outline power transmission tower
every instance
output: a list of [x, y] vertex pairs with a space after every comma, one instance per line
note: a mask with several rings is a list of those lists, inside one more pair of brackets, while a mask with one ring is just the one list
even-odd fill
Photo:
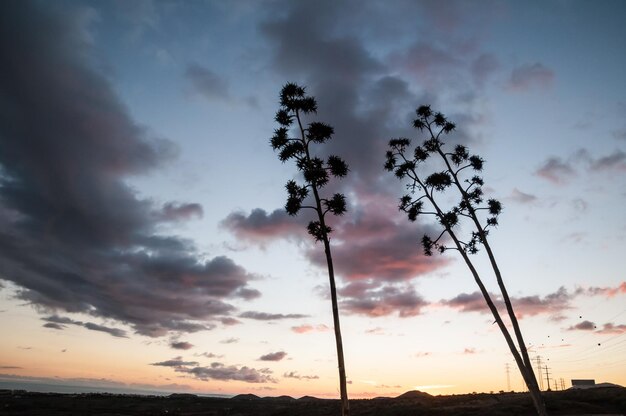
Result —
[[546, 364], [544, 367], [546, 374], [547, 390], [545, 391], [551, 391], [550, 385], [549, 370], [549, 369]]
[[506, 362], [505, 367], [507, 379], [507, 392], [511, 392], [510, 379], [509, 364], [507, 363]]
[[565, 390], [565, 386], [564, 379], [562, 378], [560, 378], [561, 390]]
[[542, 367], [541, 356], [537, 355], [536, 358], [538, 373], [538, 380], [540, 385], [540, 389], [543, 390], [544, 389], [543, 385]]

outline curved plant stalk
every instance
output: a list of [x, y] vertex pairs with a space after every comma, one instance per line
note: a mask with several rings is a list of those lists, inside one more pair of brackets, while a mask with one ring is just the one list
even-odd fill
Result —
[[[415, 221], [418, 216], [434, 215], [444, 229], [434, 241], [428, 236], [424, 236], [422, 241], [426, 255], [432, 255], [433, 248], [442, 253], [448, 250], [458, 250], [478, 286], [485, 301], [505, 339], [528, 389], [538, 414], [542, 416], [547, 416], [546, 407], [537, 382], [519, 324], [491, 247], [488, 242], [488, 228], [497, 226], [502, 206], [498, 200], [491, 199], [484, 203], [482, 190], [483, 180], [478, 174], [463, 180], [466, 168], [478, 173], [483, 169], [484, 160], [476, 155], [469, 155], [468, 150], [465, 146], [457, 145], [453, 151], [446, 151], [441, 137], [454, 130], [455, 125], [447, 120], [441, 113], [434, 113], [427, 105], [417, 108], [414, 127], [427, 134], [426, 140], [420, 145], [415, 147], [411, 156], [406, 156], [411, 141], [405, 138], [393, 139], [389, 142], [385, 166], [387, 170], [394, 172], [399, 179], [408, 179], [407, 187], [410, 192], [401, 198], [399, 209], [407, 213], [409, 220]], [[486, 251], [505, 305], [507, 313], [514, 331], [516, 344], [469, 256], [478, 252], [480, 245], [484, 246]], [[419, 167], [432, 156], [437, 156], [444, 166], [443, 171], [436, 171], [425, 177], [418, 172]], [[460, 196], [459, 202], [448, 210], [443, 209], [435, 196], [456, 190]], [[474, 227], [468, 239], [462, 240], [455, 229], [463, 221], [468, 222]], [[483, 225], [479, 216], [478, 211], [487, 211], [489, 216]], [[454, 244], [450, 246], [445, 246], [443, 239], [446, 234]], [[424, 211], [424, 201], [428, 202], [435, 211]]]

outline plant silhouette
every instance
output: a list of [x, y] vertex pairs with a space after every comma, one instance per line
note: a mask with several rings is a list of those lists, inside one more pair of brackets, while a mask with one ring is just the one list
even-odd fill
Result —
[[[288, 196], [285, 208], [288, 214], [294, 216], [303, 208], [315, 210], [318, 219], [310, 222], [307, 227], [309, 234], [318, 242], [323, 242], [327, 262], [338, 363], [342, 409], [341, 416], [349, 416], [349, 410], [346, 377], [336, 289], [329, 234], [333, 231], [326, 223], [326, 214], [343, 215], [346, 210], [346, 200], [344, 194], [336, 193], [329, 198], [322, 197], [319, 192], [333, 178], [341, 178], [346, 176], [349, 169], [344, 160], [337, 156], [331, 155], [325, 160], [312, 155], [312, 145], [325, 143], [331, 139], [334, 132], [332, 126], [319, 122], [311, 122], [305, 127], [303, 123], [303, 116], [317, 113], [317, 104], [315, 98], [306, 95], [305, 88], [289, 82], [282, 89], [280, 95], [280, 108], [276, 114], [275, 119], [280, 125], [271, 139], [271, 145], [281, 161], [295, 160], [297, 168], [302, 174], [304, 181], [302, 185], [291, 179], [286, 185]], [[289, 130], [294, 124], [298, 135], [294, 138], [289, 137]], [[304, 205], [306, 199], [312, 195], [312, 205]]]
[[[399, 180], [407, 180], [408, 193], [401, 197], [399, 209], [407, 214], [410, 221], [415, 221], [420, 216], [432, 215], [443, 229], [435, 238], [424, 234], [422, 241], [424, 253], [429, 256], [436, 250], [443, 253], [449, 250], [458, 251], [472, 274], [509, 347], [529, 391], [538, 414], [542, 416], [547, 415], [545, 404], [537, 383], [519, 325], [488, 238], [489, 230], [498, 225], [498, 217], [502, 210], [502, 204], [494, 199], [484, 200], [482, 188], [484, 181], [477, 173], [483, 170], [484, 161], [479, 155], [470, 155], [466, 146], [456, 145], [452, 151], [446, 149], [443, 137], [455, 129], [455, 124], [447, 120], [443, 114], [433, 112], [429, 106], [421, 106], [416, 111], [417, 117], [414, 121], [414, 127], [427, 136], [422, 144], [410, 149], [411, 140], [407, 138], [390, 139], [386, 158], [385, 169], [394, 173]], [[484, 247], [501, 293], [517, 342], [517, 346], [484, 284], [469, 255], [478, 253], [480, 246]], [[461, 225], [472, 231], [468, 234], [461, 231]], [[457, 204], [447, 203], [453, 194]]]

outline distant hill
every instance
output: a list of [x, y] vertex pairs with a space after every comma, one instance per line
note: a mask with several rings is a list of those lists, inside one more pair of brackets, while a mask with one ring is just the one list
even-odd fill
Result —
[[260, 397], [253, 394], [241, 394], [234, 396], [230, 399], [235, 400], [259, 400], [260, 398]]
[[303, 396], [296, 400], [301, 401], [317, 401], [324, 400], [311, 396]]
[[433, 396], [427, 393], [416, 390], [412, 390], [404, 393], [396, 397], [396, 399], [404, 399], [429, 398], [433, 398]]
[[284, 401], [293, 401], [297, 399], [287, 395], [283, 395], [281, 396], [276, 396], [278, 397], [272, 396], [263, 397], [263, 400], [267, 400]]
[[179, 399], [183, 398], [196, 399], [198, 398], [198, 395], [194, 394], [186, 393], [173, 393], [166, 397], [169, 397], [167, 398]]

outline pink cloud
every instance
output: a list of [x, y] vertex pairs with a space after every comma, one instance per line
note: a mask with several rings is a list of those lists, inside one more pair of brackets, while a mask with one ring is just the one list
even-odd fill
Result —
[[626, 294], [626, 280], [615, 287], [599, 287], [579, 288], [576, 290], [576, 294], [586, 295], [593, 296], [597, 295], [606, 296], [607, 298], [611, 298], [620, 295]]
[[296, 333], [301, 334], [312, 332], [326, 332], [330, 330], [330, 328], [324, 324], [320, 324], [315, 326], [307, 324], [302, 324], [304, 325], [295, 326], [291, 327], [291, 330]]
[[596, 331], [595, 333], [600, 334], [619, 334], [626, 333], [626, 325], [622, 324], [618, 325], [614, 325], [613, 323], [605, 323], [602, 329]]
[[[424, 233], [432, 233], [430, 227], [417, 224], [411, 227], [404, 215], [399, 213], [395, 205], [388, 204], [383, 206], [364, 203], [362, 208], [348, 219], [335, 225], [335, 238], [332, 250], [336, 269], [341, 276], [349, 280], [373, 279], [377, 281], [406, 281], [432, 272], [444, 266], [450, 261], [450, 257], [434, 256], [428, 257], [423, 254], [419, 242]], [[314, 245], [307, 254], [313, 263], [321, 267], [326, 267], [324, 252]]]
[[559, 185], [565, 184], [574, 176], [576, 176], [576, 172], [569, 163], [563, 161], [559, 158], [555, 157], [550, 157], [534, 174], [553, 183]]

